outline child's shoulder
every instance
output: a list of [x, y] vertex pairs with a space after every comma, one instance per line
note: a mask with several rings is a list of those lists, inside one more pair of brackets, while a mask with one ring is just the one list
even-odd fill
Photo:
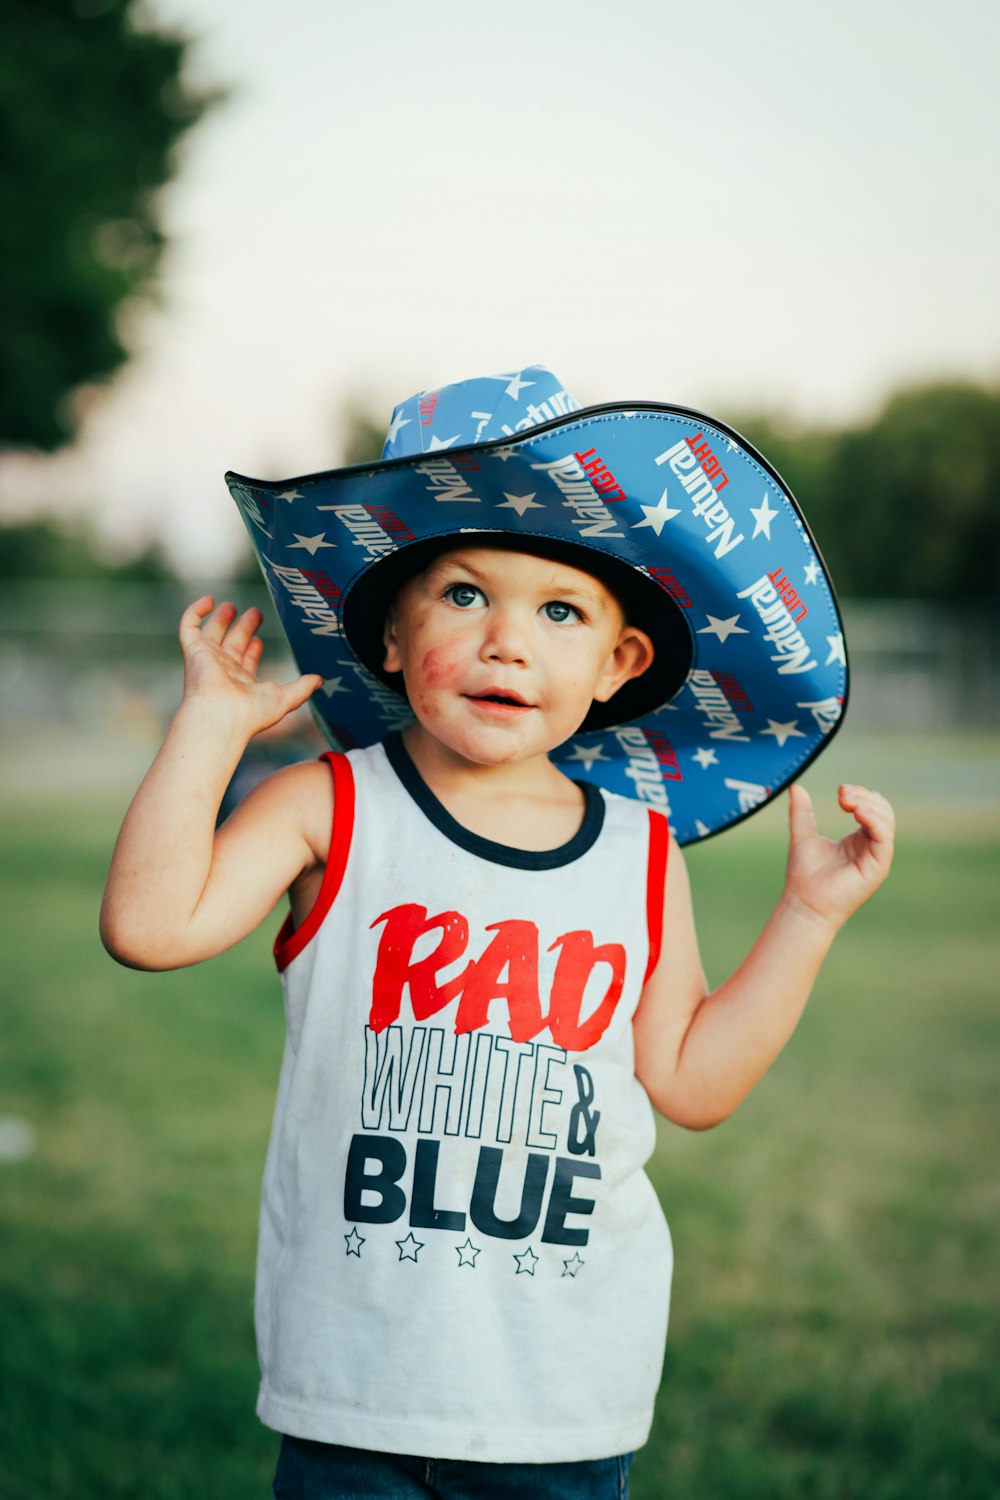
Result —
[[297, 830], [308, 845], [316, 864], [324, 864], [328, 858], [335, 802], [335, 784], [328, 759], [321, 758], [291, 764], [270, 773], [253, 789], [235, 815], [241, 822], [273, 826], [279, 824]]

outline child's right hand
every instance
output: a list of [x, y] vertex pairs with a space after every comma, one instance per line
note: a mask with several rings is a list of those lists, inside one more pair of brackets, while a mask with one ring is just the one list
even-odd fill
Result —
[[214, 608], [214, 598], [206, 595], [193, 602], [181, 615], [179, 637], [184, 656], [184, 703], [210, 703], [230, 716], [231, 727], [247, 739], [273, 725], [304, 703], [324, 680], [318, 674], [305, 674], [285, 685], [257, 679], [257, 672], [264, 646], [256, 632], [264, 616], [254, 607], [237, 618], [236, 606], [227, 601]]

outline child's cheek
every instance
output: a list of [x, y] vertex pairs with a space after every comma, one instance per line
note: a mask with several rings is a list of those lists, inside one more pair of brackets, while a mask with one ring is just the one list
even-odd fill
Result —
[[457, 685], [461, 677], [464, 652], [460, 644], [452, 642], [435, 647], [425, 653], [421, 661], [421, 673], [423, 681], [428, 688], [434, 689], [447, 688]]

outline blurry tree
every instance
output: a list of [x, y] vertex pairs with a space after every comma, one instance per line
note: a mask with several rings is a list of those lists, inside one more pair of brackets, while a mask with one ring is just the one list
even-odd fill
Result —
[[734, 417], [733, 426], [763, 454], [799, 502], [824, 556], [828, 537], [835, 523], [830, 513], [828, 478], [841, 435], [834, 429], [809, 429], [780, 414], [757, 412]]
[[73, 437], [75, 420], [70, 396], [80, 385], [110, 376], [127, 357], [118, 318], [127, 303], [150, 298], [165, 239], [159, 227], [156, 193], [172, 176], [176, 141], [221, 94], [195, 93], [182, 79], [188, 40], [135, 24], [131, 0], [5, 0], [0, 9], [0, 369], [0, 447], [55, 448]]
[[892, 396], [871, 423], [842, 431], [796, 429], [773, 417], [747, 416], [733, 424], [766, 454], [798, 498], [841, 595], [864, 597], [918, 597], [947, 601], [996, 600], [1000, 586], [1000, 392], [956, 381], [903, 390]]
[[0, 526], [0, 579], [60, 579], [110, 581], [119, 580], [144, 583], [170, 581], [176, 576], [160, 548], [155, 543], [135, 556], [119, 561], [107, 557], [90, 526], [81, 522], [75, 524], [43, 518]]
[[1000, 394], [956, 382], [903, 391], [893, 396], [872, 425], [842, 434], [827, 476], [827, 505], [836, 513], [831, 532], [830, 561], [836, 577], [837, 558], [850, 559], [853, 593], [871, 596], [922, 597], [956, 602], [997, 597], [1000, 580]]
[[385, 442], [388, 418], [381, 420], [366, 407], [351, 404], [346, 410], [343, 423], [342, 461], [346, 465], [362, 464], [380, 459]]

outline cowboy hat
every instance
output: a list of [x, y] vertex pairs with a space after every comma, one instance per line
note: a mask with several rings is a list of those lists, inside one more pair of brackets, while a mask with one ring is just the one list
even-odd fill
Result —
[[555, 557], [597, 575], [619, 599], [630, 622], [648, 631], [656, 650], [653, 665], [604, 704], [595, 704], [580, 730], [550, 756], [566, 773], [665, 811], [681, 844], [724, 830], [771, 800], [817, 756], [841, 721], [849, 687], [843, 629], [830, 580], [805, 520], [780, 476], [744, 438], [716, 418], [676, 405], [636, 400], [581, 408], [547, 369], [535, 365], [511, 374], [470, 380], [419, 393], [396, 407], [380, 461], [275, 482], [226, 474], [299, 668], [325, 678], [310, 702], [328, 739], [338, 749], [371, 744], [413, 720], [399, 676], [383, 669], [382, 629], [386, 610], [399, 587], [445, 547], [473, 538]]

